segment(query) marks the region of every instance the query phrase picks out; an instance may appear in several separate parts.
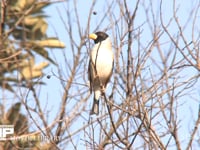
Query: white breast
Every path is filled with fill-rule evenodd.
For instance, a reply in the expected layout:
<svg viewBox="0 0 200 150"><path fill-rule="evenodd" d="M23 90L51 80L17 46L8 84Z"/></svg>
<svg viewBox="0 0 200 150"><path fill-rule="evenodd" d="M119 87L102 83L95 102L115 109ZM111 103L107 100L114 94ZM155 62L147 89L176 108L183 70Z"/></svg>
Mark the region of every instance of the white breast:
<svg viewBox="0 0 200 150"><path fill-rule="evenodd" d="M111 42L109 38L108 38L104 41L100 43L102 44L96 44L91 52L91 54L90 56L93 63L96 67L97 73L100 78L101 78L102 82L106 82L107 79L110 75L112 71L113 63L113 54L111 44ZM94 69L92 72L94 73Z"/></svg>

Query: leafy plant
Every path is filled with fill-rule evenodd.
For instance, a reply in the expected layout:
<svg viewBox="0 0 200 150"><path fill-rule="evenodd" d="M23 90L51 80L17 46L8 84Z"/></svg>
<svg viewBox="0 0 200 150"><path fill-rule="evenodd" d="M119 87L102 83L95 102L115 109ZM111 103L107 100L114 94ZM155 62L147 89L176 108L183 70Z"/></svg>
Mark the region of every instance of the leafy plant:
<svg viewBox="0 0 200 150"><path fill-rule="evenodd" d="M11 91L13 91L13 85L15 85L28 80L34 83L34 79L43 76L43 69L49 65L49 61L54 64L56 63L49 57L49 53L47 48L64 48L65 44L57 39L58 38L48 37L46 31L47 33L48 24L45 19L47 17L43 9L52 3L48 1L26 0L17 0L13 1L9 0L10 1L1 1L1 12L0 43L0 86L4 89ZM40 55L48 61L40 62L39 64L35 64L35 56Z"/></svg>

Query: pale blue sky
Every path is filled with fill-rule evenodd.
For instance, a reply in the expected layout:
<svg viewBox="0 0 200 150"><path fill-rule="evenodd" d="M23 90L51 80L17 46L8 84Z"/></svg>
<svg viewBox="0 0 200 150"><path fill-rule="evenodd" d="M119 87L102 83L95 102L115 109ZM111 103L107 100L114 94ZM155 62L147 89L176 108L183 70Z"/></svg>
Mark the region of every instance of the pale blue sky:
<svg viewBox="0 0 200 150"><path fill-rule="evenodd" d="M63 3L59 3L51 6L46 9L47 14L50 16L48 19L49 26L48 31L48 36L56 36L67 45L64 51L70 56L70 49L68 37L65 27L59 16L58 9L63 19L67 18L65 10L67 6ZM46 79L44 76L43 80L47 85L43 87L41 91L40 99L43 106L47 105L46 109L50 111L49 116L50 123L55 116L59 109L59 104L61 101L62 93L63 89L60 85L60 80L54 77L50 79ZM181 119L184 123L181 127L180 139L184 140L187 139L188 134L188 130L192 128L192 126L188 126L190 122L197 118L199 99L199 87L200 85L198 81L195 85L193 93L194 93L193 97L196 97L197 101L191 100L192 98L187 96L181 103L183 103L182 109L179 111ZM185 0L177 0L177 6L180 5L177 15L181 24L185 24L185 23L190 16L189 12L193 7L197 7L199 4L198 0L192 2ZM141 36L143 44L144 45L150 41L149 37L150 31L146 23L147 19L150 19L150 22L152 22L151 16L148 18L145 17L145 13L143 8L140 8L137 15L135 24L139 26L144 23L142 27L143 32ZM83 30L87 24L86 19L92 0L84 0L86 1L79 0L77 2L78 10L80 17L80 21L83 26ZM106 6L108 1L99 0L94 8L98 15L92 17L92 21L90 25L90 32L93 32L99 20L104 13ZM173 16L172 11L172 2L167 0L163 0L163 10L162 14L164 19L164 23L168 23L169 19ZM53 51L56 56L58 63L64 67L63 59L62 50L57 49L53 50ZM192 22L189 22L183 34L191 41L191 34ZM165 45L166 47L163 46L163 53L167 53L164 51L169 49L170 41L166 35L161 38L164 42L169 42L169 45ZM170 33L176 35L177 33L177 28L173 22L172 25L169 27ZM192 75L196 73L197 75L197 71L193 69L186 69L183 75L185 76L190 74ZM46 74L51 74L51 71L55 71L57 73L55 66L51 66L44 70ZM155 14L159 9L159 4L157 1L153 1L152 0ZM109 20L105 19L100 28L104 29L109 24ZM145 7L149 5L149 1L147 0L144 3ZM91 101L88 101L88 108L91 107ZM116 8L114 13L118 14L119 10ZM197 34L194 36L198 36L199 27L197 27ZM83 123L87 123L84 121L79 123L79 125L83 125ZM86 49L83 49L83 53L87 53ZM160 25L159 17L158 19L157 24ZM79 138L78 136L77 139L83 138L82 134ZM199 22L199 17L197 17L197 22ZM76 35L74 31L74 38L78 35ZM38 61L43 61L39 57ZM155 59L157 56L156 51L155 53ZM133 4L130 3L130 9ZM196 23L195 27L200 23ZM69 1L70 4L74 1ZM73 14L73 7L71 7L72 11ZM73 128L78 129L78 126ZM46 102L48 98L48 105ZM75 26L73 29L76 30ZM65 20L67 24L67 19ZM88 117L88 115L85 116Z"/></svg>

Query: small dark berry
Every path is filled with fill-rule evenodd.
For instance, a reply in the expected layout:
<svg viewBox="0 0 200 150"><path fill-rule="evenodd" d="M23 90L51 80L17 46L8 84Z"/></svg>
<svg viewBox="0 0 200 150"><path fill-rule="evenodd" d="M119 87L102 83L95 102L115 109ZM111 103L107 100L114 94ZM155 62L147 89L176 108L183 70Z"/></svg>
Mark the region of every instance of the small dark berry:
<svg viewBox="0 0 200 150"><path fill-rule="evenodd" d="M50 79L52 77L49 75L47 75L47 79Z"/></svg>
<svg viewBox="0 0 200 150"><path fill-rule="evenodd" d="M98 13L95 11L93 11L93 15L96 15Z"/></svg>

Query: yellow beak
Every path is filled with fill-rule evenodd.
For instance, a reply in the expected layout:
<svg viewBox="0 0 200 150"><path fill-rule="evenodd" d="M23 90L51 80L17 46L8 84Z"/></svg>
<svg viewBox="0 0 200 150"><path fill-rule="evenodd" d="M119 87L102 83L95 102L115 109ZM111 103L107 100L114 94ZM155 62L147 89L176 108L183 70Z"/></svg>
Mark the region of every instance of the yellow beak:
<svg viewBox="0 0 200 150"><path fill-rule="evenodd" d="M89 38L94 40L97 39L97 35L93 33L89 35Z"/></svg>

